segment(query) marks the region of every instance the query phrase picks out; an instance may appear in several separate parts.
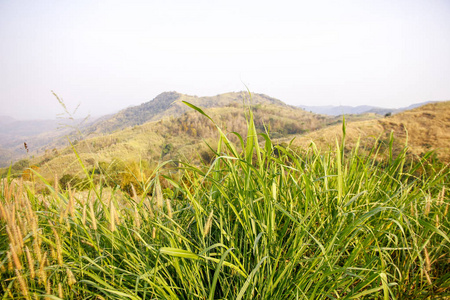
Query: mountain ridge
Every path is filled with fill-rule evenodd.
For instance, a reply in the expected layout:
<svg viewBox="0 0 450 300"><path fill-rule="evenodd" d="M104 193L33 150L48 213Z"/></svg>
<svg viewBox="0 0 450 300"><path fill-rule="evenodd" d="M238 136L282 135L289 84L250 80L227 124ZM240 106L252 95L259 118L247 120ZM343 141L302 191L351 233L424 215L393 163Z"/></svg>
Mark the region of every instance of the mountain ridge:
<svg viewBox="0 0 450 300"><path fill-rule="evenodd" d="M75 120L63 128L58 128L59 120L29 121L19 121L7 116L3 118L5 123L0 134L0 167L9 165L11 162L27 156L39 155L48 150L52 150L68 145L67 136L73 142L77 142L82 139L106 135L132 127L141 125L145 123L171 117L178 117L191 109L181 102L186 101L202 108L223 107L231 105L238 106L244 102L254 104L269 104L287 107L285 103L279 100L263 94L251 94L251 96L246 92L232 92L204 97L192 96L172 91L161 93L151 100L138 105L125 108L116 113L103 116L91 121L84 123ZM29 154L24 148L24 141L29 145Z"/></svg>
<svg viewBox="0 0 450 300"><path fill-rule="evenodd" d="M115 114L111 115L96 122L84 130L85 133L90 134L110 133L124 128L143 124L147 122L159 120L165 117L176 117L181 115L190 109L181 102L185 101L202 108L221 107L229 105L242 103L247 100L254 104L271 104L287 106L284 102L263 94L251 94L250 100L248 93L243 91L239 92L232 92L220 94L213 96L205 96L201 97L189 95L173 91L169 92L164 92L158 95L153 99L136 106L132 106L124 109Z"/></svg>
<svg viewBox="0 0 450 300"><path fill-rule="evenodd" d="M439 102L437 101L426 101L424 102L416 103L405 107L397 108L387 108L368 105L350 106L341 105L337 106L330 105L322 106L317 106L297 105L301 108L314 113L336 116L350 114L354 114L375 113L380 115L393 114L416 108L427 104Z"/></svg>

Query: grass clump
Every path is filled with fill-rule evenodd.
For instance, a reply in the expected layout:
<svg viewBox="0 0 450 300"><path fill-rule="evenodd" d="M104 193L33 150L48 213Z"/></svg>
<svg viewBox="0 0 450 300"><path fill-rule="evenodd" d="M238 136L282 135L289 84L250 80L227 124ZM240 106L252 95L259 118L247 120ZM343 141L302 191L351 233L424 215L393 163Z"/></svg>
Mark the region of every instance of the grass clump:
<svg viewBox="0 0 450 300"><path fill-rule="evenodd" d="M439 169L424 165L424 161L408 163L404 151L382 164L374 158L378 148L373 148L370 155L358 155L358 146L344 156L343 143L337 143L334 151L320 152L314 144L298 153L287 145L273 145L269 135L256 133L252 113L248 112L246 137L234 133L239 143L235 144L217 127L220 137L212 163L201 167L184 163L176 175L164 171L164 163L141 181L138 193L133 186L131 196L117 188L108 188L92 183L87 191L78 195L71 190L48 185L49 195L38 195L20 181L3 180L1 187L0 273L4 298L95 299L398 299L450 295L450 247L447 191L450 173L447 165ZM187 104L207 117L200 108ZM94 175L86 172L88 179Z"/></svg>

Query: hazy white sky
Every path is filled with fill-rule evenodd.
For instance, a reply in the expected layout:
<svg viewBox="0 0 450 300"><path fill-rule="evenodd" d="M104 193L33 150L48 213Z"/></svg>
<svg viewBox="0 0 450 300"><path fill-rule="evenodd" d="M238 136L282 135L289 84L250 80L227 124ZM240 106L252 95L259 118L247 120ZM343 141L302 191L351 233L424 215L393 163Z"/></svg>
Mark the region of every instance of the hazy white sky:
<svg viewBox="0 0 450 300"><path fill-rule="evenodd" d="M450 0L444 0L306 1L182 0L112 1L79 0L75 1L55 0L0 0L0 115L8 115L19 119L40 118L53 118L62 110L51 93L53 89L71 109L81 102L78 116L106 114L151 100L161 92L172 91L201 96L244 90L246 84L253 93L264 93L293 105L356 105L365 104L389 107L398 107L429 100L450 100Z"/></svg>

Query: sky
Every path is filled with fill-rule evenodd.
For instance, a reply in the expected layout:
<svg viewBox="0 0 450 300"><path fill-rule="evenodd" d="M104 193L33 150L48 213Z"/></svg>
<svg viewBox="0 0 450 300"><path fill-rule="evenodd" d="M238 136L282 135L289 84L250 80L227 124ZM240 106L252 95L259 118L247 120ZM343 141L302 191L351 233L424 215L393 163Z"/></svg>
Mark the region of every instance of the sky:
<svg viewBox="0 0 450 300"><path fill-rule="evenodd" d="M0 115L7 115L19 119L54 119L63 111L52 91L62 98L70 113L78 106L75 117L96 116L115 112L121 109L149 101L162 92L171 91L200 96L209 96L248 89L254 93L263 93L292 105L371 105L394 108L431 100L450 100L450 0L430 0L302 1L188 0L107 1L83 0L72 1L60 0L0 0Z"/></svg>

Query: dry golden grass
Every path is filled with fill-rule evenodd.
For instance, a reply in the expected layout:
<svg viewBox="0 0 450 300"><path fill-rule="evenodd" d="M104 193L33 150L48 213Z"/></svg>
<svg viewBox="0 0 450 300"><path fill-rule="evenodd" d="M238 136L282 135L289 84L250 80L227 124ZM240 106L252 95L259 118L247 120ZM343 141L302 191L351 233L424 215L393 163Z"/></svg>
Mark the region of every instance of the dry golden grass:
<svg viewBox="0 0 450 300"><path fill-rule="evenodd" d="M110 163L115 160L120 160L126 163L142 161L149 162L150 167L155 167L161 159L187 160L198 165L202 159L201 155L209 151L204 141L213 145L217 138L217 132L208 119L191 110L179 117L165 117L161 120L148 122L144 124L131 127L103 136L96 136L77 142L74 147L85 167L90 170L100 162ZM336 121L334 118L318 115L285 105L275 104L264 104L258 95L254 100L254 109L256 124L259 131L264 132L265 128L269 129L272 137L281 137L289 134L309 131L324 127ZM52 181L56 173L60 179L65 174L75 175L81 177L86 176L71 146L32 159L29 165L40 165L39 173L45 178ZM233 98L236 103L225 107L212 107L205 110L223 126L225 132L239 132L245 138L243 130L246 126L245 114L241 104L236 102L236 92L220 96L224 104L230 103ZM168 154L162 153L164 146L170 144L174 147ZM230 139L238 143L238 138L230 133ZM181 103L184 107L188 108L185 104Z"/></svg>
<svg viewBox="0 0 450 300"><path fill-rule="evenodd" d="M79 142L75 145L75 149L88 170L98 167L97 163L102 162L108 164L118 159L126 163L144 161L152 168L156 166L160 160L178 159L186 159L195 164L200 163L203 158L201 156L209 151L205 143L214 144L217 135L213 127L206 119L192 111L179 117L167 117L162 120L149 122L139 126L133 126L109 135L93 137ZM387 144L392 130L398 150L405 143L407 136L411 155L419 155L430 150L435 150L439 158L450 162L450 102L442 102L424 106L416 109L385 118L360 121L361 116L347 116L346 144L349 149L355 146L359 137L363 147L371 149L377 140ZM294 146L306 147L312 140L322 149L335 144L336 138L340 139L342 135L342 125L327 126L336 122L336 118L317 115L287 106L262 104L256 104L253 109L258 130L263 133L267 127L272 138L280 138L277 142L287 142L295 136ZM82 178L86 177L72 148L67 148L33 158L30 165L40 165L39 174L53 182L55 172L60 179L64 174L76 175ZM228 132L241 132L246 125L243 111L240 105L211 108L205 110ZM173 145L173 149L167 155L162 153L164 145ZM228 137L237 143L237 137L231 134ZM363 118L376 118L370 115ZM236 96L229 94L230 99ZM302 136L299 132L307 133Z"/></svg>
<svg viewBox="0 0 450 300"><path fill-rule="evenodd" d="M377 139L384 142L388 141L389 136L392 130L397 145L403 144L407 141L409 148L409 153L413 155L420 155L431 150L435 150L438 157L444 161L450 161L450 101L430 104L408 111L377 120L373 120L353 122L348 123L346 129L346 143L349 148L353 147L360 138L361 145L371 148ZM318 147L325 148L335 144L336 138L340 140L342 136L342 125L335 125L311 133L303 136L297 136L292 145L296 146L305 147L313 141Z"/></svg>

